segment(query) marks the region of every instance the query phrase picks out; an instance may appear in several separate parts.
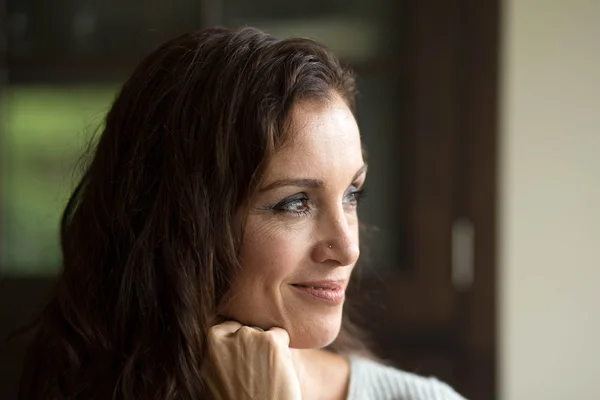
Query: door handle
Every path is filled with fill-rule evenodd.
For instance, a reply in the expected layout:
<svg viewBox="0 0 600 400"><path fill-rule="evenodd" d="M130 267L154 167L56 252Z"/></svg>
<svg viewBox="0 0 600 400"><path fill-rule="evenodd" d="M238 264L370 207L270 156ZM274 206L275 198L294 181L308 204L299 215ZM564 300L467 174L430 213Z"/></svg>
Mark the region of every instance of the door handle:
<svg viewBox="0 0 600 400"><path fill-rule="evenodd" d="M452 274L451 278L453 287L458 291L466 291L470 289L474 280L474 248L475 232L473 223L467 217L462 217L453 222L452 229L452 252L451 256Z"/></svg>

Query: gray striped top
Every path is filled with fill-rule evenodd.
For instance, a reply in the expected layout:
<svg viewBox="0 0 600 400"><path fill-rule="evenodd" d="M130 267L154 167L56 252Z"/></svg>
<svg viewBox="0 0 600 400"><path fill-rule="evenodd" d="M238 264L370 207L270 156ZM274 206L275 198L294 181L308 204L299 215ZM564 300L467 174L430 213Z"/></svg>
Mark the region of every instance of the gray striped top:
<svg viewBox="0 0 600 400"><path fill-rule="evenodd" d="M350 380L347 400L466 400L447 385L433 378L428 378L409 373L362 358L350 356Z"/></svg>

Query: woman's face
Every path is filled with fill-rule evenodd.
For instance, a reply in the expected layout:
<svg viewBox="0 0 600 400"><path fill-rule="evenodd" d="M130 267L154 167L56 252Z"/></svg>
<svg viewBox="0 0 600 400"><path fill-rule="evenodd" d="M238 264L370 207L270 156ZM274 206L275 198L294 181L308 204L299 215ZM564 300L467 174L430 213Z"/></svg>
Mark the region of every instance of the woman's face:
<svg viewBox="0 0 600 400"><path fill-rule="evenodd" d="M306 102L297 104L292 111L291 129L294 140L272 158L258 194L254 200L248 217L241 251L242 267L235 278L229 299L220 313L245 325L259 326L265 329L275 326L283 328L290 334L290 346L296 348L320 348L332 343L340 329L345 290L354 266L359 256L359 239L356 207L365 178L366 168L363 160L359 131L353 115L342 99L336 96L332 101L324 103Z"/></svg>

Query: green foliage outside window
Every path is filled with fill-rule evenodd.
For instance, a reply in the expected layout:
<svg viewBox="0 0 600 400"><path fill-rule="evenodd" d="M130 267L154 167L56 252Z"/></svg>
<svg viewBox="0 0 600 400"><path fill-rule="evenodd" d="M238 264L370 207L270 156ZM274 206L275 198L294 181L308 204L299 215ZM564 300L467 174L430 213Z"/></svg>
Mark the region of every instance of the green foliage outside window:
<svg viewBox="0 0 600 400"><path fill-rule="evenodd" d="M2 119L0 129L0 272L4 275L55 274L60 268L60 256L58 232L61 214L72 189L78 178L77 163L93 135L101 124L115 93L115 86L9 86L0 97L0 115Z"/></svg>

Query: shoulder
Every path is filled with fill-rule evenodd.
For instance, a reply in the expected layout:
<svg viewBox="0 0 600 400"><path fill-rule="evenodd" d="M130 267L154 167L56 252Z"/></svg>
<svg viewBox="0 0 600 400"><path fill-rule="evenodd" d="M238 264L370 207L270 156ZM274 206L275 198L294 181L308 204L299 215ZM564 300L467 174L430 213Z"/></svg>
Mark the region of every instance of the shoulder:
<svg viewBox="0 0 600 400"><path fill-rule="evenodd" d="M350 380L347 400L463 400L465 399L446 384L430 377L424 377L410 373L366 359L357 357L350 357Z"/></svg>

